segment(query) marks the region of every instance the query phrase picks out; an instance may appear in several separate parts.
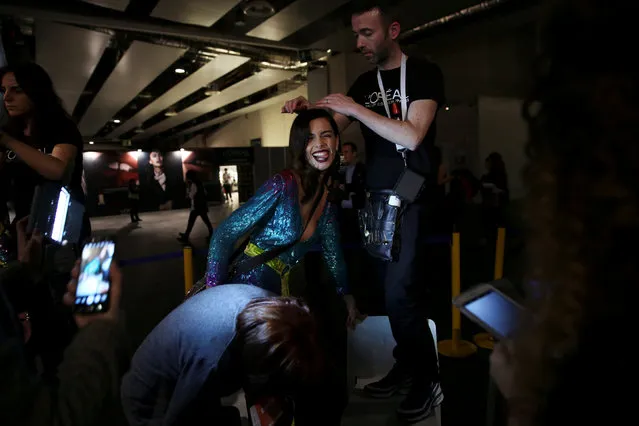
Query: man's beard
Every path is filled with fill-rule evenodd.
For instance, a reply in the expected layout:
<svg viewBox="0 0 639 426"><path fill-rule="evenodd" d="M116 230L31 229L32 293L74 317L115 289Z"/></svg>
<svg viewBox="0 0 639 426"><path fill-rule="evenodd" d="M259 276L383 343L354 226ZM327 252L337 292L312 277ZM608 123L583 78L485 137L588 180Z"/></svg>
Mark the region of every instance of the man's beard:
<svg viewBox="0 0 639 426"><path fill-rule="evenodd" d="M369 60L372 64L378 66L384 63L388 60L389 56L389 50L386 48L382 48L371 56Z"/></svg>

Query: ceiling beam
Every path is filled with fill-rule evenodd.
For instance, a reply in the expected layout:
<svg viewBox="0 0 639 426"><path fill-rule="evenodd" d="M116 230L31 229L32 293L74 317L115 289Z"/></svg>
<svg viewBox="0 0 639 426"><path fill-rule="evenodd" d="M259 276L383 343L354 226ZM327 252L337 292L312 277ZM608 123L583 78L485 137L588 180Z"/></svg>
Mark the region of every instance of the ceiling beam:
<svg viewBox="0 0 639 426"><path fill-rule="evenodd" d="M217 43L250 46L269 49L298 52L304 50L304 47L266 40L255 37L223 35L214 32L209 29L194 25L179 23L156 18L138 19L131 19L126 13L110 10L106 11L99 8L93 8L91 14L75 12L66 9L47 7L22 6L17 4L6 4L0 4L0 14L30 18L40 20L123 31L133 31L142 33L175 37L213 44Z"/></svg>

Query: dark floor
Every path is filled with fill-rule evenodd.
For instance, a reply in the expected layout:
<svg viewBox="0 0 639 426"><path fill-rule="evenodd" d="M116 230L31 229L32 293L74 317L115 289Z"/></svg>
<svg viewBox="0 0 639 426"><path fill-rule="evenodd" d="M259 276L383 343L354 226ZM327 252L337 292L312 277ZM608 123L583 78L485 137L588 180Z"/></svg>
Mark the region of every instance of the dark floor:
<svg viewBox="0 0 639 426"><path fill-rule="evenodd" d="M184 290L184 277L183 260L181 256L182 246L176 239L178 232L184 231L189 211L180 211L145 213L141 214L142 222L137 226L130 225L128 216L105 217L91 219L95 234L100 235L116 234L118 242L116 252L124 271L124 283L123 306L132 347L136 347L160 320L183 300ZM490 352L480 349L476 355L463 359L440 358L443 388L446 396L442 411L443 425L485 425L485 402L487 386L487 360ZM439 340L448 339L451 333L450 248L446 243L429 247L424 272L429 281L430 317L437 323ZM494 260L494 242L482 244L472 222L467 231L462 230L462 288L492 279ZM196 280L204 274L207 229L198 221L191 238L194 249L194 276ZM521 250L507 250L504 274L515 282L521 279ZM214 226L226 217L233 210L230 205L211 207L209 215ZM463 318L462 332L465 339L472 340L473 334L482 330ZM350 424L373 424L369 417L365 420L343 422ZM361 410L370 410L371 405ZM376 402L375 407L383 408ZM381 420L380 424L390 424Z"/></svg>

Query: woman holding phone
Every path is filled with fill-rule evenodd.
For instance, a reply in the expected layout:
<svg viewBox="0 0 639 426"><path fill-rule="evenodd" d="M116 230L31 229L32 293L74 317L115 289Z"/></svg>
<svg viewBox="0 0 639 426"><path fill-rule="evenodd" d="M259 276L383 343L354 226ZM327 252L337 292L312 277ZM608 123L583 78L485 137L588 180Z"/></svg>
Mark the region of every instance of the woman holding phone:
<svg viewBox="0 0 639 426"><path fill-rule="evenodd" d="M60 99L55 93L52 80L43 68L33 62L0 68L0 91L3 96L3 103L9 117L8 123L0 131L0 161L10 185L17 219L29 216L35 187L47 181L57 182L68 187L72 198L81 203L85 204L85 195L82 187L83 161L83 140L77 127L63 107ZM90 225L87 214L84 215L81 242L90 232Z"/></svg>

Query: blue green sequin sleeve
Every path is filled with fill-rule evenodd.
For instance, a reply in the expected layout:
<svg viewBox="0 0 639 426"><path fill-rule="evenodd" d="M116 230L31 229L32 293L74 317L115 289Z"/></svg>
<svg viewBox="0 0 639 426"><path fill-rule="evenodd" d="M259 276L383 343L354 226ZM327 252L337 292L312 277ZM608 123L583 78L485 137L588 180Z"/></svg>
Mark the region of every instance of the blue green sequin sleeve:
<svg viewBox="0 0 639 426"><path fill-rule="evenodd" d="M285 187L284 178L279 174L270 179L258 190L256 194L219 225L215 232L210 244L207 263L206 284L209 287L222 284L227 276L229 263L234 252L236 244L240 239L248 234L263 220L273 214L284 191Z"/></svg>
<svg viewBox="0 0 639 426"><path fill-rule="evenodd" d="M349 294L347 268L345 262L340 240L340 231L336 211L336 206L330 202L327 206L326 217L323 228L320 230L321 236L322 254L328 269L335 284L339 295Z"/></svg>

